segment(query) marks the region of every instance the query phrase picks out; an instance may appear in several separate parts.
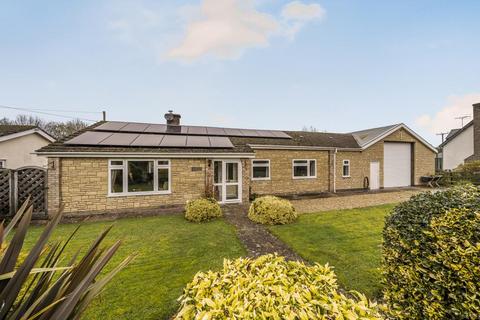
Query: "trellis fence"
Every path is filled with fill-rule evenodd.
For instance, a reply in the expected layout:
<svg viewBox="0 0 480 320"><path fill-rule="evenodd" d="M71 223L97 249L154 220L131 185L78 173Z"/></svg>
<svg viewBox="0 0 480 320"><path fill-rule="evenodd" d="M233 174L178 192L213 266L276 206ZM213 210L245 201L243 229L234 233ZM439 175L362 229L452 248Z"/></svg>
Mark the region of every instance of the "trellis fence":
<svg viewBox="0 0 480 320"><path fill-rule="evenodd" d="M46 169L35 167L24 167L15 170L9 169L0 169L0 218L13 215L22 203L30 196L34 209L34 213L37 217L46 216L47 212L46 194L47 184L47 173Z"/></svg>

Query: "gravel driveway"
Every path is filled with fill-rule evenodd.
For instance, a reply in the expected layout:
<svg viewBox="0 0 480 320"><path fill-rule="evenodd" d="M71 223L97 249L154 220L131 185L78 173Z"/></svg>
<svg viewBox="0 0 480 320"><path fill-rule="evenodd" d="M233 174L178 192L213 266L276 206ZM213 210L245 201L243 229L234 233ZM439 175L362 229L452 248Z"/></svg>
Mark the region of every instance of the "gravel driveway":
<svg viewBox="0 0 480 320"><path fill-rule="evenodd" d="M356 208L380 205L384 204L397 203L408 200L412 196L419 193L430 190L423 188L408 188L410 189L391 191L384 191L373 193L364 193L345 195L337 195L330 197L324 198L306 199L292 200L292 202L297 211L301 213L307 213L325 211Z"/></svg>

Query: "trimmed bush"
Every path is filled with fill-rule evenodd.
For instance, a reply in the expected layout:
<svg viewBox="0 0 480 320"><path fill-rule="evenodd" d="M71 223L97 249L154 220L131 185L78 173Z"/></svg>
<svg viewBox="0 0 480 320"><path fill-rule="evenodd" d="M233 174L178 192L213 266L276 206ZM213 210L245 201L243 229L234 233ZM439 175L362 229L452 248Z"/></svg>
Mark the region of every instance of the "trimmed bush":
<svg viewBox="0 0 480 320"><path fill-rule="evenodd" d="M254 200L251 205L249 209L248 216L251 220L258 223L271 225L282 224L286 224L290 223L294 221L298 218L298 215L290 201L273 196L264 196Z"/></svg>
<svg viewBox="0 0 480 320"><path fill-rule="evenodd" d="M274 255L265 255L256 259L242 258L234 260L225 260L222 271L216 272L197 273L191 283L187 284L183 295L179 298L180 304L180 309L175 319L352 319L382 319L376 304L369 301L364 295L354 292L352 297L348 297L338 291L335 274L328 265L324 266L318 265L308 266L300 262L287 261L282 257Z"/></svg>
<svg viewBox="0 0 480 320"><path fill-rule="evenodd" d="M220 217L222 216L222 211L219 205L215 199L211 198L201 198L190 201L187 201L185 208L185 216L186 220L193 222L200 222L209 220L213 218Z"/></svg>
<svg viewBox="0 0 480 320"><path fill-rule="evenodd" d="M480 190L472 185L453 187L446 191L420 194L397 206L386 220L384 231L383 262L384 296L393 317L400 319L475 319L480 313L480 215Z"/></svg>

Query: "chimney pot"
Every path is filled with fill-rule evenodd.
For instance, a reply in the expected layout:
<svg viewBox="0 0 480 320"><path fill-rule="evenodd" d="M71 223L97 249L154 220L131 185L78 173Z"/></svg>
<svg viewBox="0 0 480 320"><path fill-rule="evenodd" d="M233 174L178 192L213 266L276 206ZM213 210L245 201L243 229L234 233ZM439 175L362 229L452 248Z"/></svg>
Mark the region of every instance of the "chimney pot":
<svg viewBox="0 0 480 320"><path fill-rule="evenodd" d="M167 125L180 125L180 120L181 116L182 115L173 113L173 110L168 110L168 114L167 112L164 117L165 117Z"/></svg>

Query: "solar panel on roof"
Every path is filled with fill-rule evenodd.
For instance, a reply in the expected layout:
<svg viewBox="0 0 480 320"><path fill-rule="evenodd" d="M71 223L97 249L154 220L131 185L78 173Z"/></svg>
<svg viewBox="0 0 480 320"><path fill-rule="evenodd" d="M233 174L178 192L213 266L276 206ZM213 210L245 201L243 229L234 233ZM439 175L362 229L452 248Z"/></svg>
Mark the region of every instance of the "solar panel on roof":
<svg viewBox="0 0 480 320"><path fill-rule="evenodd" d="M207 134L207 128L205 127L201 127L189 126L188 129L188 134L203 135Z"/></svg>
<svg viewBox="0 0 480 320"><path fill-rule="evenodd" d="M226 128L195 126L185 126L175 125L155 124L139 123L117 122L107 122L93 129L97 131L115 131L124 132L147 133L161 133L181 135L224 136L249 137L280 138L291 138L289 135L281 131L248 129Z"/></svg>
<svg viewBox="0 0 480 320"><path fill-rule="evenodd" d="M210 141L210 146L213 148L233 148L234 146L231 142L229 138L225 137L219 137L211 136L209 137L208 137Z"/></svg>
<svg viewBox="0 0 480 320"><path fill-rule="evenodd" d="M127 146L131 144L139 135L138 133L113 133L112 135L105 139L99 142L98 145L108 145L123 146Z"/></svg>
<svg viewBox="0 0 480 320"><path fill-rule="evenodd" d="M134 146L141 146L150 147L159 146L161 142L164 137L164 135L160 134L141 134L129 145Z"/></svg>
<svg viewBox="0 0 480 320"><path fill-rule="evenodd" d="M151 124L143 131L146 133L163 133L167 131L167 125L163 124Z"/></svg>
<svg viewBox="0 0 480 320"><path fill-rule="evenodd" d="M210 146L210 142L207 136L187 136L186 146L189 147L204 147L209 148Z"/></svg>
<svg viewBox="0 0 480 320"><path fill-rule="evenodd" d="M149 124L139 123L128 123L128 124L120 129L118 130L121 131L136 132L140 133L145 131L144 130L149 126Z"/></svg>
<svg viewBox="0 0 480 320"><path fill-rule="evenodd" d="M114 133L108 132L97 132L89 131L84 133L83 133L78 136L71 139L65 142L65 144L69 144L88 145L95 145L112 135Z"/></svg>
<svg viewBox="0 0 480 320"><path fill-rule="evenodd" d="M224 128L208 127L206 127L207 133L210 135L222 135L222 136L226 134Z"/></svg>
<svg viewBox="0 0 480 320"><path fill-rule="evenodd" d="M247 137L256 137L261 136L256 130L246 129L241 129L242 134Z"/></svg>
<svg viewBox="0 0 480 320"><path fill-rule="evenodd" d="M187 137L183 135L165 135L165 136L161 142L160 145L160 147L185 147L186 145L186 141Z"/></svg>
<svg viewBox="0 0 480 320"><path fill-rule="evenodd" d="M128 124L128 122L107 122L99 126L95 127L95 130L110 131L117 131Z"/></svg>

